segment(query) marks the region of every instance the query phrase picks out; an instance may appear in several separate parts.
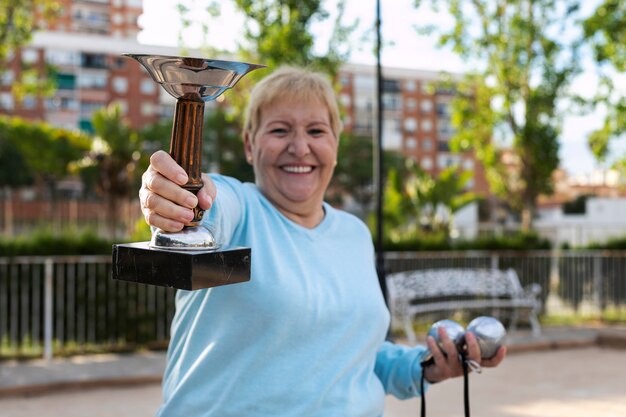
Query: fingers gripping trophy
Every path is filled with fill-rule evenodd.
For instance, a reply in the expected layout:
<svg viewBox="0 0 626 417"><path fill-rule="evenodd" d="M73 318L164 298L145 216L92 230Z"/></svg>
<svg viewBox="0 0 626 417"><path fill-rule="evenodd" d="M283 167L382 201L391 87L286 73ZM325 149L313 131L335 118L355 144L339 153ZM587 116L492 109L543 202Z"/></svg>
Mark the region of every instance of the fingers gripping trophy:
<svg viewBox="0 0 626 417"><path fill-rule="evenodd" d="M152 241L113 245L112 278L134 282L190 290L248 281L250 276L251 248L222 248L210 229L201 226L203 211L198 206L194 210L194 218L179 232L152 231ZM205 102L215 99L232 87L249 72L265 66L240 62L160 55L124 54L139 62L148 72L176 101L170 145L170 155L186 171L189 181L182 187L195 194L202 188L201 170L202 138Z"/></svg>

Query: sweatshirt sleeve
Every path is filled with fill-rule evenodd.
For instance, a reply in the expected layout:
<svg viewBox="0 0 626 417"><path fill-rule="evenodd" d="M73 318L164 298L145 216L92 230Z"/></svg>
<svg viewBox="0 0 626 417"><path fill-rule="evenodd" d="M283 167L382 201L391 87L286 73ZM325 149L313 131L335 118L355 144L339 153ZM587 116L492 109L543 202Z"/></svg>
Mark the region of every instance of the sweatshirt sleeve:
<svg viewBox="0 0 626 417"><path fill-rule="evenodd" d="M241 188L242 188L242 183L235 179L217 174L209 174L217 189L217 194L212 206L209 210L205 212L202 221L202 225L211 231L219 243L226 246L230 245L232 237L241 220L244 206Z"/></svg>
<svg viewBox="0 0 626 417"><path fill-rule="evenodd" d="M411 347L399 345L387 341L383 343L377 354L375 366L375 373L382 383L386 394L390 394L399 399L406 399L418 396L420 395L420 387L422 372L421 359L427 350L424 346ZM425 382L424 391L428 388L428 383Z"/></svg>

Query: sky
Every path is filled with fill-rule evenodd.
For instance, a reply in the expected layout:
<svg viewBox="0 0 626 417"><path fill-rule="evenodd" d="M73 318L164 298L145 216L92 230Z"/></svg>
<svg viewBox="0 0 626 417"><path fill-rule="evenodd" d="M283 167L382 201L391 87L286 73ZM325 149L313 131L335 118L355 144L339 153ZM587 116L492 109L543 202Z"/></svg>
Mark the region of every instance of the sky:
<svg viewBox="0 0 626 417"><path fill-rule="evenodd" d="M426 23L447 26L451 25L451 19L444 14L413 7L413 0L381 0L381 28L384 45L382 55L382 66L452 72L462 72L470 69L467 63L450 51L438 48L433 37L418 36L413 25ZM600 166L589 150L586 140L587 133L602 125L600 112L586 116L568 116L563 126L560 152L561 166L574 176L589 175ZM142 30L138 37L140 43L156 45L179 46L180 19L175 7L178 0L144 0L144 12L139 21ZM359 28L354 32L353 48L349 62L376 65L371 44L366 44L360 40L374 24L376 12L376 0L348 0L344 23L359 19ZM219 49L235 50L238 40L242 40L243 18L235 12L231 2L221 2L221 18L212 20L205 42ZM584 94L591 94L597 81L592 71L587 71L574 83L574 88ZM203 37L198 25L195 29L187 30L184 35L185 46L191 48L201 46ZM317 39L318 52L323 52L330 31L325 29L321 23L311 29L320 34ZM199 19L207 14L201 9L209 0L180 0L196 11L192 15ZM623 155L626 150L622 140L617 142L613 155ZM626 75L620 79L626 92ZM591 8L593 0L585 5ZM330 6L334 0L326 0ZM370 30L370 38L374 35Z"/></svg>

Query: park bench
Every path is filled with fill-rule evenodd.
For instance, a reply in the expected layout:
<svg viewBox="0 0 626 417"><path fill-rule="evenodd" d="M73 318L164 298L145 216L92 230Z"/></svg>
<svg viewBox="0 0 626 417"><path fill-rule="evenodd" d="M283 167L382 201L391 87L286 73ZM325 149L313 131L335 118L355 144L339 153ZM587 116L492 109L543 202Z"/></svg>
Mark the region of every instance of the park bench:
<svg viewBox="0 0 626 417"><path fill-rule="evenodd" d="M537 315L541 306L539 295L541 288L538 284L533 284L528 288L522 288L517 273L512 269L503 270L493 269L424 269L392 273L387 276L387 283L390 309L393 318L401 323L410 342L416 344L416 337L413 327L413 319L420 314L472 310L490 311L503 310L509 312L509 331L515 331L520 312L527 313L534 336L539 335L541 330Z"/></svg>

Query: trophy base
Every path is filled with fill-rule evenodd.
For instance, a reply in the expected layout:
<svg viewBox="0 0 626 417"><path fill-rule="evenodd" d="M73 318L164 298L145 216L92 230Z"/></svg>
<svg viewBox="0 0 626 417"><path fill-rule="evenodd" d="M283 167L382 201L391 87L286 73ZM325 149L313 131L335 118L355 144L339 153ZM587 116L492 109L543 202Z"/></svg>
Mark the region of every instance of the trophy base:
<svg viewBox="0 0 626 417"><path fill-rule="evenodd" d="M144 284L169 287L185 290L194 290L250 281L251 255L251 249L239 247L208 251L196 251L169 249L157 249L149 247L149 242L140 242L113 245L112 264L112 278L114 279Z"/></svg>

